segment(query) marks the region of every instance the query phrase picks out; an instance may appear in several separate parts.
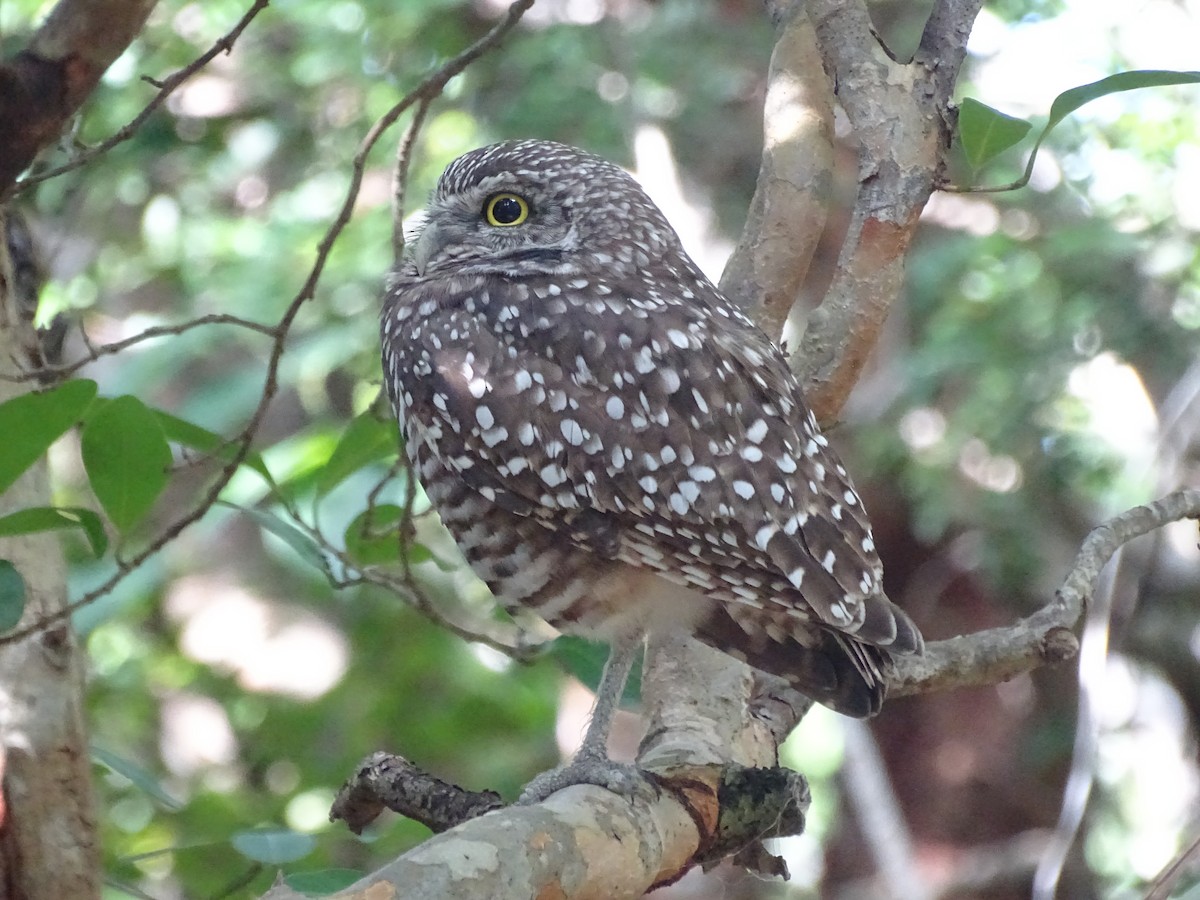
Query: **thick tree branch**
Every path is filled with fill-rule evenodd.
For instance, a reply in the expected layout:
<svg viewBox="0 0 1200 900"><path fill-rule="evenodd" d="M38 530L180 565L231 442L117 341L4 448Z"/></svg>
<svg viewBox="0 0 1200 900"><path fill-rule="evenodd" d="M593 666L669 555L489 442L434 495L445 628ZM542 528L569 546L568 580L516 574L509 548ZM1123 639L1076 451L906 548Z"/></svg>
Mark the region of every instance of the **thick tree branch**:
<svg viewBox="0 0 1200 900"><path fill-rule="evenodd" d="M772 55L763 118L763 151L755 193L750 205L742 235L725 268L720 285L726 296L756 320L769 335L779 335L796 299L823 230L831 198L833 159L833 134L832 89L819 62L814 31L807 17L797 8L785 18Z"/></svg>
<svg viewBox="0 0 1200 900"><path fill-rule="evenodd" d="M834 83L837 98L849 119L858 148L858 192L834 279L821 305L811 315L795 364L819 422L833 421L857 379L903 284L904 261L921 212L931 192L950 138L950 101L974 11L969 4L940 2L925 31L920 61L908 65L895 62L874 35L866 5L859 0L812 0L808 6L825 66ZM927 56L934 50L944 54L935 61Z"/></svg>
<svg viewBox="0 0 1200 900"><path fill-rule="evenodd" d="M376 753L341 791L333 814L358 830L386 806L404 812L415 809L419 818L438 829L459 818L453 829L435 837L337 896L342 900L371 897L372 885L405 885L405 898L492 898L503 884L505 897L636 898L652 888L675 881L694 866L714 863L734 853L769 875L786 875L786 866L761 849L761 839L802 832L810 795L803 777L789 770L766 766L746 767L735 764L681 765L650 771L647 789L627 798L588 785L569 788L536 805L499 808L494 794L465 792L388 755Z"/></svg>
<svg viewBox="0 0 1200 900"><path fill-rule="evenodd" d="M154 0L63 0L55 6L26 49L0 67L0 156L0 195L5 192L42 149L54 141L112 62L124 51L140 31L155 4Z"/></svg>

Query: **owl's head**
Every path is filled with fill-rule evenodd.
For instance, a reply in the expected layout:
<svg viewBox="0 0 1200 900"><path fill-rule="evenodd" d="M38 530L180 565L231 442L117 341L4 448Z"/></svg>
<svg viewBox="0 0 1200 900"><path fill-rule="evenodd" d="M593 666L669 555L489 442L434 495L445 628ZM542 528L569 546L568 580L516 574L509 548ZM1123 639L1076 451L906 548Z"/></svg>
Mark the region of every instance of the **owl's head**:
<svg viewBox="0 0 1200 900"><path fill-rule="evenodd" d="M426 220L412 249L412 260L421 277L452 273L514 276L604 271L615 277L636 272L674 252L681 252L676 234L663 215L631 176L606 160L567 145L547 141L529 140L497 143L470 152L453 161L443 173L426 211Z"/></svg>

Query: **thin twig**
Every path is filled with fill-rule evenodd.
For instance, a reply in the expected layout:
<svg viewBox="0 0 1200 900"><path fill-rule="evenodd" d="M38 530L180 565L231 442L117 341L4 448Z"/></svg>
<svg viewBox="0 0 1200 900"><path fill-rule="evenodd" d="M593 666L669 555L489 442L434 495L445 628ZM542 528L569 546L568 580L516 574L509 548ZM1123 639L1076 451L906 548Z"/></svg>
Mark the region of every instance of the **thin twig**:
<svg viewBox="0 0 1200 900"><path fill-rule="evenodd" d="M412 152L416 138L423 123L430 104L428 99L419 102L398 145L392 180L393 195L392 212L393 233L392 238L394 262L398 264L401 260L405 244L404 225L408 175L412 157Z"/></svg>
<svg viewBox="0 0 1200 900"><path fill-rule="evenodd" d="M86 351L83 357L68 364L44 367L19 375L0 374L0 380L20 382L46 377L58 379L70 376L87 365L105 356L117 354L145 341L161 337L179 335L196 328L211 325L229 325L252 331L270 337L275 337L279 325L271 326L228 314L209 314L176 325L152 326L126 339L98 346L92 343L81 327Z"/></svg>
<svg viewBox="0 0 1200 900"><path fill-rule="evenodd" d="M1200 861L1200 835L1195 840L1167 865L1156 878L1145 896L1144 900L1167 900L1180 877L1190 868L1195 868Z"/></svg>
<svg viewBox="0 0 1200 900"><path fill-rule="evenodd" d="M1180 490L1150 503L1130 509L1093 529L1085 540L1070 571L1053 600L1032 615L1010 626L995 628L929 644L923 657L897 657L888 690L893 697L953 688L996 684L1044 664L1064 661L1073 658L1079 647L1073 632L1085 610L1102 569L1122 545L1175 521L1200 518L1200 489Z"/></svg>
<svg viewBox="0 0 1200 900"><path fill-rule="evenodd" d="M214 59L219 53L230 53L235 42L258 14L269 5L269 0L257 0L231 30L215 41L209 49L187 66L161 81L150 82L158 88L158 92L134 118L111 136L100 143L84 150L65 164L21 179L13 186L12 193L16 194L32 186L81 167L132 137L152 114L158 109L175 90Z"/></svg>

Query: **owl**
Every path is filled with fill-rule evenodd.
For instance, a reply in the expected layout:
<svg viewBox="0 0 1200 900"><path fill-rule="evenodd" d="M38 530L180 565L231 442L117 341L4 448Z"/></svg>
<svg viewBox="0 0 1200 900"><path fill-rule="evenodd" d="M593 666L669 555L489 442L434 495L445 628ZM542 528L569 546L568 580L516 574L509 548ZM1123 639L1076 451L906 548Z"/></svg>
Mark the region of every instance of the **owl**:
<svg viewBox="0 0 1200 900"><path fill-rule="evenodd" d="M646 633L661 629L683 630L740 661L789 680L797 689L846 716L867 717L882 705L889 654L920 654L924 642L915 624L882 592L881 567L866 513L845 469L819 429L780 348L725 298L688 257L671 225L633 178L616 165L581 150L549 141L523 140L485 146L453 160L438 182L409 258L390 279L381 316L384 379L413 464L430 499L470 565L506 609L532 611L563 632L609 641L613 649L581 755L603 756L604 733L636 648Z"/></svg>

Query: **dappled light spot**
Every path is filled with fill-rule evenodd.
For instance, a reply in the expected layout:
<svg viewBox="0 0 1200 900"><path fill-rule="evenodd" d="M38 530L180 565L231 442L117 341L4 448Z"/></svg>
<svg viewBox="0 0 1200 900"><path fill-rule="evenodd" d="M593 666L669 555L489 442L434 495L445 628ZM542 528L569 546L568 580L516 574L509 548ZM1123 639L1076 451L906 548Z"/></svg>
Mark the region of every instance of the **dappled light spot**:
<svg viewBox="0 0 1200 900"><path fill-rule="evenodd" d="M167 613L181 624L180 645L184 653L195 660L232 671L244 690L280 694L304 700L315 699L330 690L344 675L348 662L348 646L343 634L321 618L295 606L252 594L245 587L196 575L176 582L167 599Z"/></svg>

